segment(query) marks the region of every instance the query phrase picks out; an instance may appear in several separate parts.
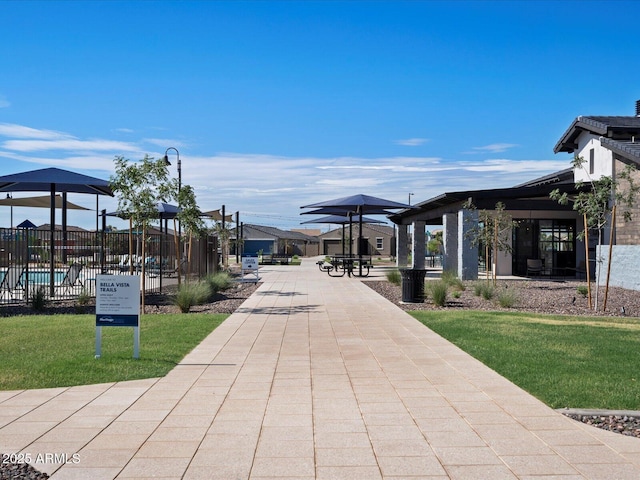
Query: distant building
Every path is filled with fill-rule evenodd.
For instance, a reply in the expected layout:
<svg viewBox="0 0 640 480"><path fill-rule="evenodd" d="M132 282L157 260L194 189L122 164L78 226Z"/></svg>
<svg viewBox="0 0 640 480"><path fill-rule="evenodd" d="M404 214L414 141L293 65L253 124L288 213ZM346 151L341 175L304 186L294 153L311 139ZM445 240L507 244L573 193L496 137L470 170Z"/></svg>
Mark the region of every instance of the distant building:
<svg viewBox="0 0 640 480"><path fill-rule="evenodd" d="M242 253L247 254L269 253L305 256L313 256L318 255L318 247L319 241L317 237L294 231L287 231L268 226L249 224L243 224L241 228L242 236Z"/></svg>
<svg viewBox="0 0 640 480"><path fill-rule="evenodd" d="M375 256L388 257L395 255L395 229L389 226L380 224L370 224L364 223L362 232L363 242L362 254ZM359 226L357 222L353 222L350 234L349 224L335 229L320 235L320 253L323 255L331 255L342 254L344 244L344 253L349 253L350 241L351 237L351 252L358 255L357 239L359 238Z"/></svg>

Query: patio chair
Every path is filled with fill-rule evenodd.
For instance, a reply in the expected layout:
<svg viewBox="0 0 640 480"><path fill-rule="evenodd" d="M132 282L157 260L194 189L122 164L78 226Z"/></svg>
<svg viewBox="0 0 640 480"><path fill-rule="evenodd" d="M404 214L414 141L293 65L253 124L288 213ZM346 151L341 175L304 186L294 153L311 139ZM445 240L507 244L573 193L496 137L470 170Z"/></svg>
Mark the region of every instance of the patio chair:
<svg viewBox="0 0 640 480"><path fill-rule="evenodd" d="M543 272L544 268L543 263L541 259L527 259L527 263L526 276L530 276L532 274L540 276Z"/></svg>
<svg viewBox="0 0 640 480"><path fill-rule="evenodd" d="M12 294L15 290L24 290L24 286L22 282L22 278L25 271L25 267L21 265L10 265L7 269L0 285L0 291L3 298L6 292L9 298L11 298Z"/></svg>
<svg viewBox="0 0 640 480"><path fill-rule="evenodd" d="M80 273L83 268L82 264L75 263L70 265L61 283L55 287L60 288L65 288L65 294L72 288L76 286L80 286L84 288L84 285L80 278Z"/></svg>

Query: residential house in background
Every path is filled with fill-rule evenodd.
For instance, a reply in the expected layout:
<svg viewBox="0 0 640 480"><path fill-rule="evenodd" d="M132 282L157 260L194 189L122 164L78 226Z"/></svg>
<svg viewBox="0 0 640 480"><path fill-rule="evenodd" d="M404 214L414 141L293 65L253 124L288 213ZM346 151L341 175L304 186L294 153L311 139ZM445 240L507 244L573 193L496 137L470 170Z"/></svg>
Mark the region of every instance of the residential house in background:
<svg viewBox="0 0 640 480"><path fill-rule="evenodd" d="M391 257L395 255L395 229L387 225L379 224L370 224L364 223L362 232L363 242L363 246L362 255L368 255L386 257ZM351 229L351 236L349 224L335 229L320 235L320 254L325 255L335 255L343 253L343 233L345 238L344 245L344 252L349 254L349 238L352 238L352 252L358 255L357 240L359 237L359 226L357 222L353 222Z"/></svg>
<svg viewBox="0 0 640 480"><path fill-rule="evenodd" d="M249 224L242 224L241 229L241 236L243 243L241 251L245 254L257 254L260 252L265 253L310 256L318 255L318 238L294 231L287 231L268 226Z"/></svg>

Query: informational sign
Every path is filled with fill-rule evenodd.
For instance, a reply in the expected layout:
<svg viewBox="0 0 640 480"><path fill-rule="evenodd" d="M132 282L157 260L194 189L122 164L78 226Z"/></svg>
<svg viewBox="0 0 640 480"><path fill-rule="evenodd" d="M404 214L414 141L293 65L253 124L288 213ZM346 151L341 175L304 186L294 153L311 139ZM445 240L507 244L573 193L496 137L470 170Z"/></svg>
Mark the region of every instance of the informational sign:
<svg viewBox="0 0 640 480"><path fill-rule="evenodd" d="M258 270L258 259L257 255L256 257L243 256L242 259L242 270L250 271L254 270Z"/></svg>
<svg viewBox="0 0 640 480"><path fill-rule="evenodd" d="M96 358L101 357L101 328L105 326L112 327L134 327L134 358L139 358L139 330L140 308L140 275L97 275L96 280Z"/></svg>
<svg viewBox="0 0 640 480"><path fill-rule="evenodd" d="M241 263L241 282L252 282L257 283L259 280L259 263L257 255L243 255ZM249 277L245 279L245 275L249 275Z"/></svg>

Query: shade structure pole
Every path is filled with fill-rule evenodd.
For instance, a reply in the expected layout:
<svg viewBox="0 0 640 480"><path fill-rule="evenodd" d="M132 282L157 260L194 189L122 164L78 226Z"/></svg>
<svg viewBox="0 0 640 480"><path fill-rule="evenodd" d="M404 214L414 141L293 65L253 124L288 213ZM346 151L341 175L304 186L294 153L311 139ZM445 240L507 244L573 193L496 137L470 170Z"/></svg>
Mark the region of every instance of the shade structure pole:
<svg viewBox="0 0 640 480"><path fill-rule="evenodd" d="M53 182L50 186L50 280L49 284L50 290L50 297L53 298L55 294L54 276L55 264L55 185ZM27 262L31 259L27 258Z"/></svg>
<svg viewBox="0 0 640 480"><path fill-rule="evenodd" d="M358 248L359 270L359 275L361 278L362 274L362 238L363 240L362 233L363 222L362 219L363 215L362 208L358 206L359 222L359 227Z"/></svg>

